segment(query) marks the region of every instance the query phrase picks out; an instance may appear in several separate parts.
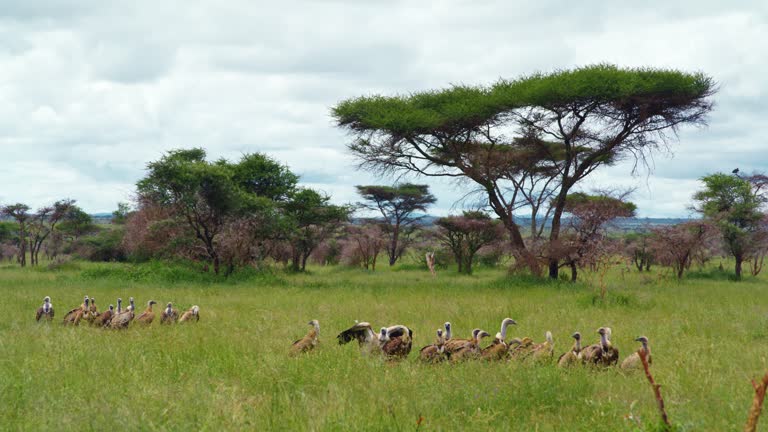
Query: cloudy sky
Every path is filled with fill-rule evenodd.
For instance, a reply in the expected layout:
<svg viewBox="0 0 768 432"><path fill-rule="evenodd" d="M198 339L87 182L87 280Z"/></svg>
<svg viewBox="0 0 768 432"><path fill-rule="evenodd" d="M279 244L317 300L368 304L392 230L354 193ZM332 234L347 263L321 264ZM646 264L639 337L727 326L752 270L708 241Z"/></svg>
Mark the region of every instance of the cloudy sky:
<svg viewBox="0 0 768 432"><path fill-rule="evenodd" d="M617 185L635 186L640 217L684 216L698 177L717 170L768 170L768 78L768 50L768 2L648 1L620 7L597 1L568 2L452 1L294 1L263 3L247 0L207 1L0 0L0 204L21 201L36 207L64 197L75 198L89 212L113 211L117 202L128 200L147 163L173 148L202 146L214 157L236 158L244 152L264 151L302 175L302 183L328 192L336 202L355 202L354 184L389 181L354 170L354 161L344 150L349 137L334 127L328 108L344 98L373 93L391 94L446 87L451 84L481 84L534 72L604 62L627 66L653 66L705 72L714 77L721 86L709 127L684 129L672 155L658 155L653 173L632 178L627 164L597 172L585 186ZM448 213L463 192L457 185L430 181L439 200L435 213Z"/></svg>

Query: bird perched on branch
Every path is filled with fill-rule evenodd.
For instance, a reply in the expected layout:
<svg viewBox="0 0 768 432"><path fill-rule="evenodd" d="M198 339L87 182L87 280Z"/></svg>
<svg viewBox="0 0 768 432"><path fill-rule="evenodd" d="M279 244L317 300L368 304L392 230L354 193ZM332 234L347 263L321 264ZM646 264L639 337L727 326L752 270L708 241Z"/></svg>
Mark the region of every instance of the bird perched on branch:
<svg viewBox="0 0 768 432"><path fill-rule="evenodd" d="M195 322L199 321L199 306L193 305L189 310L185 311L179 319L179 322L188 322L195 321Z"/></svg>
<svg viewBox="0 0 768 432"><path fill-rule="evenodd" d="M566 367L571 365L578 364L582 362L581 334L579 332L575 332L571 337L575 339L574 344L571 350L561 355L558 359L558 367Z"/></svg>
<svg viewBox="0 0 768 432"><path fill-rule="evenodd" d="M168 302L166 308L164 308L161 317L161 324L171 324L177 321L179 317L178 310L174 309L171 302Z"/></svg>
<svg viewBox="0 0 768 432"><path fill-rule="evenodd" d="M642 367L642 362L640 356L638 352L634 352L623 361L620 366L621 369L628 370L640 368ZM650 342L646 336L641 336L637 338L634 341L641 342L642 346L641 348L646 354L648 364L652 364L652 358L650 348L648 344Z"/></svg>
<svg viewBox="0 0 768 432"><path fill-rule="evenodd" d="M42 317L47 321L51 321L54 317L54 309L49 296L46 296L44 299L43 305L38 308L36 312L36 321L40 321Z"/></svg>
<svg viewBox="0 0 768 432"><path fill-rule="evenodd" d="M313 326L306 335L292 344L290 351L290 355L296 355L313 350L319 342L320 326L318 320L311 320L308 325Z"/></svg>

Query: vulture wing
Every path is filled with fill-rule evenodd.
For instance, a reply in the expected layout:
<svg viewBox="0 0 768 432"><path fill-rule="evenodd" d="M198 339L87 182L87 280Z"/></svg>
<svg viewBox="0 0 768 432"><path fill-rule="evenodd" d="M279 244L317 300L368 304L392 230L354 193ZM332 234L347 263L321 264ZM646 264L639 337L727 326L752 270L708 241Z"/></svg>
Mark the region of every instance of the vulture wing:
<svg viewBox="0 0 768 432"><path fill-rule="evenodd" d="M43 314L43 308L42 306L38 308L36 312L36 321L39 321Z"/></svg>
<svg viewBox="0 0 768 432"><path fill-rule="evenodd" d="M364 322L360 322L345 330L338 335L337 336L340 345L342 345L350 342L353 340L357 340L361 344L365 343L366 337L372 330L370 323Z"/></svg>

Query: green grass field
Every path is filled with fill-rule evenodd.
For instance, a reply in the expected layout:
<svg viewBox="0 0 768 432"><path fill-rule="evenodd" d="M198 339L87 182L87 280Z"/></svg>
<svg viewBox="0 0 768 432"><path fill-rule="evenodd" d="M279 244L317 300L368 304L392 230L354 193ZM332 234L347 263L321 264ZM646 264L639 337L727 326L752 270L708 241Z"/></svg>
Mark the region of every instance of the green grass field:
<svg viewBox="0 0 768 432"><path fill-rule="evenodd" d="M763 278L734 283L714 272L697 274L680 283L651 276L612 274L606 304L593 301L595 290L586 284L552 283L505 276L505 270L482 270L470 277L443 271L434 279L425 270L384 268L374 273L342 268L312 268L308 274L250 275L218 284L206 275L187 275L149 264L136 268L125 265L79 263L57 271L20 269L3 263L0 273L0 430L369 430L394 431L425 430L589 430L594 431L655 430L659 419L651 389L643 373L623 374L619 370L559 369L554 365L472 362L460 364L422 365L416 360L418 348L433 341L435 330L449 320L462 338L475 326L496 333L500 322L507 315L519 321L511 336L530 336L541 342L547 329L554 333L557 356L571 346L570 334L579 329L588 342L597 341L596 328L607 324L623 357L638 348L634 338L643 333L650 338L654 361L652 369L664 395L670 418L681 430L720 431L742 429L753 394L749 379L764 374L768 352L768 290ZM201 305L201 321L194 325L161 327L158 320L149 328L133 327L119 332L81 326L75 329L58 325L65 312L79 304L85 294L96 298L100 309L133 295L140 306L150 299L183 307ZM414 350L408 360L397 364L361 357L356 345L338 346L334 336L357 319L370 321L375 327L400 323L414 328ZM306 334L308 320L315 318L321 322L321 344L314 353L296 359L286 355L292 341ZM45 295L50 295L58 314L54 325L36 324L33 314Z"/></svg>

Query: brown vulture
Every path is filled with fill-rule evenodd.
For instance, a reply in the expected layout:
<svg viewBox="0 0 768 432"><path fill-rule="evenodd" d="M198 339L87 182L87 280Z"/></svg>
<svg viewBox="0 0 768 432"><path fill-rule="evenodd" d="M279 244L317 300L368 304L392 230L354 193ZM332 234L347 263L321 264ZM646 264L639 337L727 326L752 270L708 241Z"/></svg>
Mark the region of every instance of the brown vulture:
<svg viewBox="0 0 768 432"><path fill-rule="evenodd" d="M452 326L450 322L446 322L444 325L446 330L446 334L445 351L449 356L461 349L474 343L476 339L477 333L481 331L481 330L477 328L472 330L472 336L467 339L456 339L452 337Z"/></svg>
<svg viewBox="0 0 768 432"><path fill-rule="evenodd" d="M443 329L437 329L437 337L434 344L425 346L420 350L419 357L421 361L429 363L437 363L443 361L447 358L444 349L445 340L444 336Z"/></svg>
<svg viewBox="0 0 768 432"><path fill-rule="evenodd" d="M132 320L133 320L135 315L134 311L135 307L133 296L129 300L130 304L125 310L120 313L115 314L110 322L109 327L113 328L122 329L127 328ZM118 305L120 305L120 299L118 299Z"/></svg>
<svg viewBox="0 0 768 432"><path fill-rule="evenodd" d="M355 321L354 325L338 334L337 339L340 345L346 344L356 339L361 350L364 354L379 351L383 343L386 336L386 328L383 328L384 333L383 335L374 333L370 323L366 322L361 322Z"/></svg>
<svg viewBox="0 0 768 432"><path fill-rule="evenodd" d="M506 342L507 328L510 325L516 325L516 321L510 318L505 318L502 322L500 332L496 334L493 342L481 351L482 357L489 360L498 360L507 358L508 350L509 346Z"/></svg>
<svg viewBox="0 0 768 432"><path fill-rule="evenodd" d="M482 338L491 336L488 332L478 329L477 333L473 331L474 339L471 343L463 346L451 354L450 359L453 362L461 361L480 357L481 353L480 344Z"/></svg>
<svg viewBox="0 0 768 432"><path fill-rule="evenodd" d="M79 323L84 317L86 313L89 309L89 300L88 296L84 296L84 302L80 306L71 310L65 315L63 320L63 324L68 324L79 325Z"/></svg>
<svg viewBox="0 0 768 432"><path fill-rule="evenodd" d="M582 362L581 333L575 332L571 337L575 339L574 344L571 350L561 355L558 359L558 367L565 367L580 363Z"/></svg>
<svg viewBox="0 0 768 432"><path fill-rule="evenodd" d="M178 310L173 308L171 302L169 302L166 307L163 311L161 315L161 324L171 324L177 321L179 317Z"/></svg>
<svg viewBox="0 0 768 432"><path fill-rule="evenodd" d="M45 296L43 305L37 309L36 314L36 320L39 321L44 317L46 321L51 321L54 317L54 309L49 296Z"/></svg>
<svg viewBox="0 0 768 432"><path fill-rule="evenodd" d="M618 363L619 354L618 349L613 347L610 341L611 329L607 327L602 327L597 330L597 332L600 336L600 342L597 344L591 345L585 348L582 353L583 359L585 363L606 366L613 365Z"/></svg>
<svg viewBox="0 0 768 432"><path fill-rule="evenodd" d="M634 352L623 361L620 366L621 369L629 370L633 369L642 368L642 362L638 353L639 352ZM646 354L647 361L649 365L652 364L652 358L650 349L648 344L649 340L646 336L640 336L634 340L642 343L642 349Z"/></svg>
<svg viewBox="0 0 768 432"><path fill-rule="evenodd" d="M313 350L319 342L320 325L318 320L313 320L307 323L312 327L306 335L292 344L289 354L293 356Z"/></svg>
<svg viewBox="0 0 768 432"><path fill-rule="evenodd" d="M100 316L96 318L97 319L93 322L97 325L103 327L107 327L110 323L115 314L114 309L114 305L110 304L108 310L107 310L100 314Z"/></svg>
<svg viewBox="0 0 768 432"><path fill-rule="evenodd" d="M547 331L545 335L545 342L534 344L531 348L531 358L538 361L549 360L553 358L554 350L554 344L552 334L550 331Z"/></svg>
<svg viewBox="0 0 768 432"><path fill-rule="evenodd" d="M188 310L183 313L179 319L179 322L190 322L194 320L195 322L199 321L199 306L195 305Z"/></svg>
<svg viewBox="0 0 768 432"><path fill-rule="evenodd" d="M385 330L383 343L381 345L381 350L385 356L392 359L399 358L406 358L411 351L413 331L409 328L403 325L395 325L389 327Z"/></svg>
<svg viewBox="0 0 768 432"><path fill-rule="evenodd" d="M155 304L157 304L157 302L153 300L149 300L147 303L147 307L143 313L136 318L137 322L148 325L152 323L156 315L152 307Z"/></svg>

